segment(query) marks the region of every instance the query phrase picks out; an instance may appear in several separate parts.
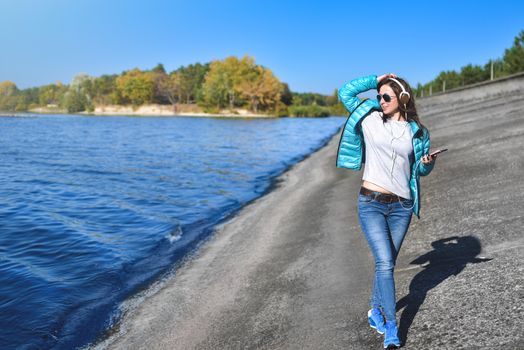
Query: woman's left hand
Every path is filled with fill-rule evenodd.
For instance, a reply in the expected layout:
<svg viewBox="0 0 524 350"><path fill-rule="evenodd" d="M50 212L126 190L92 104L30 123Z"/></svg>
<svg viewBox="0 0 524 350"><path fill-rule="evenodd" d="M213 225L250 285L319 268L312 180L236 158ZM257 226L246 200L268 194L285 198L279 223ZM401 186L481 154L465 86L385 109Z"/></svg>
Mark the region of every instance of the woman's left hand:
<svg viewBox="0 0 524 350"><path fill-rule="evenodd" d="M389 74L384 74L380 76L377 77L377 82L379 83L383 80L389 78L397 78L397 76L396 75L392 73L387 73Z"/></svg>
<svg viewBox="0 0 524 350"><path fill-rule="evenodd" d="M428 155L424 155L422 158L422 163L426 165L428 165L434 162L437 157L437 155L432 156Z"/></svg>

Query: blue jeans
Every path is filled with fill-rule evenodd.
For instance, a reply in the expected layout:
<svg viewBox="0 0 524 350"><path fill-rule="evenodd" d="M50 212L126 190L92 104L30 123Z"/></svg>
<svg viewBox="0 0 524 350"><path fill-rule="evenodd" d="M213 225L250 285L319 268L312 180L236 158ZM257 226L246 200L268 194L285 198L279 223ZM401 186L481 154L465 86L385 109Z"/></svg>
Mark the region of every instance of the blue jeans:
<svg viewBox="0 0 524 350"><path fill-rule="evenodd" d="M412 215L412 211L410 208L413 204L412 200L402 199L392 203L380 203L371 196L359 194L358 201L358 205L359 221L363 232L367 240L375 261L375 275L370 305L373 308L381 308L387 321L395 321L396 310L396 301L394 277L393 273L396 260L401 246L408 229Z"/></svg>

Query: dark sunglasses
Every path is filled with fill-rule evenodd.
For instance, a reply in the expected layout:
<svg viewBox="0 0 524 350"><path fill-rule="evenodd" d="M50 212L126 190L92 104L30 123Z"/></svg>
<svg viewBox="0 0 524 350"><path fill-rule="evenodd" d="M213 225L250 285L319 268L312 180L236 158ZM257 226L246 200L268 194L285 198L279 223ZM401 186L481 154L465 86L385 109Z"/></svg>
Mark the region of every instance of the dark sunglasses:
<svg viewBox="0 0 524 350"><path fill-rule="evenodd" d="M393 97L386 93L382 95L378 94L377 97L378 101L380 102L383 97L384 101L390 103L393 98Z"/></svg>

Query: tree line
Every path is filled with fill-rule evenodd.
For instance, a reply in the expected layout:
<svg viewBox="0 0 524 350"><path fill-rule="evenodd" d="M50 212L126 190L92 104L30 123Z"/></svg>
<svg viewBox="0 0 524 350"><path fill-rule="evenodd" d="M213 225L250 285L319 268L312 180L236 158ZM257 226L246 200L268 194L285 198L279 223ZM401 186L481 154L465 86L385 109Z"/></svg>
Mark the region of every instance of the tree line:
<svg viewBox="0 0 524 350"><path fill-rule="evenodd" d="M161 63L149 70L133 69L117 74L94 77L84 74L76 75L69 86L59 83L24 89L18 89L15 83L6 81L0 83L0 110L13 112L26 111L40 107L61 109L71 113L84 112L93 112L96 106L113 105L130 105L137 107L147 104L172 105L175 113L179 104L198 104L205 112L216 113L225 109L233 110L244 108L256 113L266 113L281 116L291 115L300 116L325 116L335 114L344 114L343 108L338 101L336 92L331 96L312 93L295 93L290 90L288 84L280 81L270 69L257 64L253 58L246 55L240 59L233 56L203 64L197 63L182 67L168 73Z"/></svg>
<svg viewBox="0 0 524 350"><path fill-rule="evenodd" d="M493 72L493 79L504 77L513 74L524 71L524 29L514 39L513 45L504 52L503 57L488 61L483 65L477 65L469 64L461 68L460 71L451 70L447 71L442 71L436 78L424 85L420 84L414 89L416 96L421 97L430 95L430 94L449 90L463 86L490 80Z"/></svg>
<svg viewBox="0 0 524 350"><path fill-rule="evenodd" d="M270 69L257 64L253 58L247 55L241 58L233 56L203 64L198 63L180 67L168 73L161 63L149 70L133 69L117 74L94 77L84 74L76 75L69 85L58 83L24 89L19 89L14 82L6 81L0 82L0 111L15 112L29 111L39 107L54 108L72 113L87 111L92 113L97 106L116 105L130 105L137 107L146 104L172 105L175 113L179 104L196 104L206 112L215 113L225 109L233 110L243 108L255 113L272 114L278 116L314 116L343 115L347 113L338 100L336 89L332 95L292 92L287 83L280 81ZM457 71L443 71L436 78L424 85L418 84L414 91L419 97L467 85L505 76L524 71L524 29L514 39L513 46L505 50L503 57L490 61L483 65L468 64Z"/></svg>

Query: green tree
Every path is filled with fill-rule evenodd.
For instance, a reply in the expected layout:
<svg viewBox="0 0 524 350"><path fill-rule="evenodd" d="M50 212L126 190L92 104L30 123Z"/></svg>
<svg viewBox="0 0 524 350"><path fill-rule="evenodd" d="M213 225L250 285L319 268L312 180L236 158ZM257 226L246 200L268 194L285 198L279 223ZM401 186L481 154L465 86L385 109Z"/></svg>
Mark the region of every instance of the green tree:
<svg viewBox="0 0 524 350"><path fill-rule="evenodd" d="M221 61L213 61L210 65L210 69L205 78L205 81L203 87L203 97L204 95L203 104L207 107L213 107L217 109L224 108L231 101L230 96L233 92L233 86L234 86L231 73Z"/></svg>
<svg viewBox="0 0 524 350"><path fill-rule="evenodd" d="M64 96L62 106L70 113L75 113L87 110L90 111L94 111L94 106L93 99L96 93L95 90L94 78L87 75L87 74L82 73L76 75L73 79L67 91Z"/></svg>
<svg viewBox="0 0 524 350"><path fill-rule="evenodd" d="M15 83L8 81L0 82L0 111L15 111L18 104L19 98L18 93L19 91Z"/></svg>
<svg viewBox="0 0 524 350"><path fill-rule="evenodd" d="M183 66L176 70L176 72L179 78L181 94L182 96L181 102L190 103L194 103L198 98L202 89L204 83L205 77L210 68L210 64L203 64L197 63L195 64L191 64L186 67Z"/></svg>
<svg viewBox="0 0 524 350"><path fill-rule="evenodd" d="M326 106L334 106L338 104L339 103L338 96L338 89L335 89L332 95L328 96L325 97L326 102Z"/></svg>
<svg viewBox="0 0 524 350"><path fill-rule="evenodd" d="M167 99L175 108L177 103L179 103L181 99L181 95L180 78L179 73L173 72L169 75L162 75L158 82L159 86L159 91L165 99Z"/></svg>
<svg viewBox="0 0 524 350"><path fill-rule="evenodd" d="M246 106L252 110L256 111L261 110L275 110L281 98L282 85L269 69L263 67L256 64L254 58L245 55L242 59L232 56L220 61L215 61L211 62L209 70L205 77L203 88L203 105L208 108L212 106L215 110L228 106L231 110L235 107Z"/></svg>
<svg viewBox="0 0 524 350"><path fill-rule="evenodd" d="M326 106L327 102L326 97L320 94L316 93L293 93L293 104L298 106L299 105L313 105Z"/></svg>
<svg viewBox="0 0 524 350"><path fill-rule="evenodd" d="M39 88L37 87L34 87L30 88L24 89L19 92L19 100L17 106L17 110L20 111L25 111L38 106L39 104Z"/></svg>
<svg viewBox="0 0 524 350"><path fill-rule="evenodd" d="M433 92L439 92L444 90L444 89L448 90L459 87L463 84L463 80L461 75L455 71L442 71L432 83L433 88Z"/></svg>
<svg viewBox="0 0 524 350"><path fill-rule="evenodd" d="M155 73L164 74L166 74L166 71L163 64L162 63L158 63L151 71Z"/></svg>
<svg viewBox="0 0 524 350"><path fill-rule="evenodd" d="M87 110L86 109L89 104L86 95L77 89L73 88L66 93L64 97L64 106L69 113L75 113Z"/></svg>
<svg viewBox="0 0 524 350"><path fill-rule="evenodd" d="M59 82L56 84L51 84L43 86L39 88L39 103L41 106L54 105L59 105L59 104L68 88Z"/></svg>
<svg viewBox="0 0 524 350"><path fill-rule="evenodd" d="M152 102L154 94L155 84L154 74L150 72L143 72L137 68L133 69L133 70L126 72L116 79L116 86L119 93L123 98L120 102L125 102L129 101L135 107L143 104Z"/></svg>
<svg viewBox="0 0 524 350"><path fill-rule="evenodd" d="M20 94L18 94L17 99L17 103L15 107L15 111L28 111L31 107L32 103L31 99L30 94L26 93L27 90L22 90Z"/></svg>
<svg viewBox="0 0 524 350"><path fill-rule="evenodd" d="M151 99L151 102L159 104L166 104L170 102L166 97L162 89L164 87L163 83L168 77L162 64L158 64L156 67L148 72L147 73L152 80L154 88L153 91L153 95Z"/></svg>
<svg viewBox="0 0 524 350"><path fill-rule="evenodd" d="M11 112L16 110L17 102L18 104L18 98L15 96L0 96L0 111L7 111Z"/></svg>
<svg viewBox="0 0 524 350"><path fill-rule="evenodd" d="M505 50L503 59L505 70L507 74L512 74L524 71L524 29L514 39L514 43L512 47Z"/></svg>
<svg viewBox="0 0 524 350"><path fill-rule="evenodd" d="M254 59L246 55L242 59L232 56L220 61L215 61L211 62L209 71L206 75L203 87L204 105L208 106L212 106L219 109L228 106L232 109L236 106L242 106L245 102L242 95L240 87L245 80L250 78L256 66Z"/></svg>
<svg viewBox="0 0 524 350"><path fill-rule="evenodd" d="M468 85L484 81L489 79L489 72L486 72L481 66L469 64L461 68L460 74L462 79L463 85Z"/></svg>
<svg viewBox="0 0 524 350"><path fill-rule="evenodd" d="M116 78L119 76L115 74L113 75L103 75L93 79L93 103L101 105L117 104L119 103L119 99L116 86Z"/></svg>
<svg viewBox="0 0 524 350"><path fill-rule="evenodd" d="M494 59L496 60L491 60L487 63L484 65L484 69L487 73L490 78L491 76L491 64L493 64L493 73L494 77L492 78L496 79L505 76L506 74L503 60L501 59Z"/></svg>
<svg viewBox="0 0 524 350"><path fill-rule="evenodd" d="M18 91L18 89L15 83L11 81L2 81L4 82L0 82L0 96L11 96L15 95Z"/></svg>
<svg viewBox="0 0 524 350"><path fill-rule="evenodd" d="M342 103L339 101L338 96L338 89L335 89L333 95L327 97L327 104L330 108L330 115L339 115L337 116L347 115L347 111Z"/></svg>
<svg viewBox="0 0 524 350"><path fill-rule="evenodd" d="M293 95L287 83L282 83L281 96L281 102L285 104L286 106L290 106L292 104L293 100Z"/></svg>

